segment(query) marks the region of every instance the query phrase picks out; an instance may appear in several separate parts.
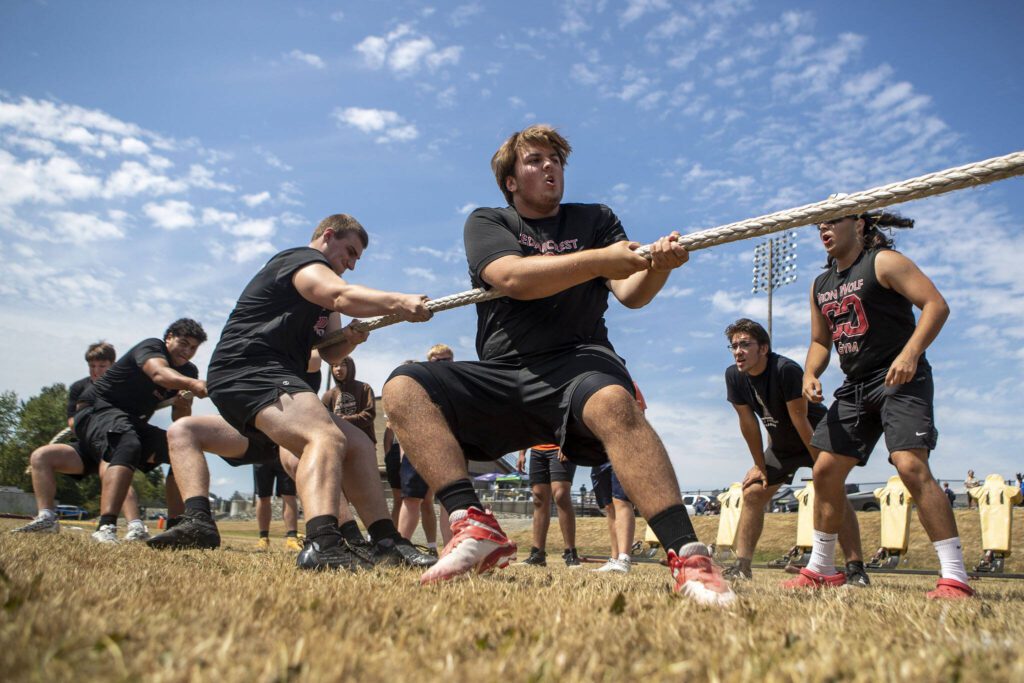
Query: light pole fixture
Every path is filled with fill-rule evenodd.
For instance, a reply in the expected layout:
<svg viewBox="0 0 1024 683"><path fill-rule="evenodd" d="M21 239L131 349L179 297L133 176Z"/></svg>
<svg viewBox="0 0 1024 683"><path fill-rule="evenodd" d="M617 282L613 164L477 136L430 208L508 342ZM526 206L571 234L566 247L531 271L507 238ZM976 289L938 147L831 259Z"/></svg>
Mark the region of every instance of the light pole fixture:
<svg viewBox="0 0 1024 683"><path fill-rule="evenodd" d="M768 334L772 337L772 322L773 290L797 280L796 265L797 232L787 231L778 236L767 239L755 247L753 261L753 276L751 293L755 294L760 291L768 293Z"/></svg>

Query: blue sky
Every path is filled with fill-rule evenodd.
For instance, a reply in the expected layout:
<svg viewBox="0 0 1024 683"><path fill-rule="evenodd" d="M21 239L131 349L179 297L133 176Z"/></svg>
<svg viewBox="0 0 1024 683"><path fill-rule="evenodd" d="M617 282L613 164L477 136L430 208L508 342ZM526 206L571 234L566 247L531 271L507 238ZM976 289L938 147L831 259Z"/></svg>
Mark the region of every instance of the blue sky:
<svg viewBox="0 0 1024 683"><path fill-rule="evenodd" d="M84 347L102 337L122 351L183 315L200 319L215 340L240 290L271 253L305 242L320 217L337 212L353 213L371 232L371 245L351 279L366 285L440 296L469 288L461 237L465 216L473 207L503 204L487 161L504 136L533 122L554 123L576 147L566 173L566 201L607 202L636 241L649 242L672 229L690 232L1024 148L1021 130L1024 6L1013 2L986 3L983 9L952 2L782 3L569 0L551 3L304 2L142 3L4 2L0 9L0 383L26 397L55 381L70 382L85 374ZM1008 476L1024 468L1014 401L1024 359L1018 256L1024 249L1021 179L902 206L919 224L896 241L931 276L952 305L952 316L929 354L936 373L939 446L932 461L937 475L961 481L967 467ZM683 488L720 486L743 476L750 460L724 393L725 325L741 315L765 317L765 295L750 295L751 260L756 240L696 252L656 301L639 312L611 306L612 339L648 398L651 419L669 448ZM399 325L376 332L355 355L361 377L378 391L391 368L442 340L462 359L473 358L474 312L468 308L441 314L425 325ZM798 282L776 292L775 349L803 363L808 336L807 289L825 259L811 229L799 231ZM251 475L213 460L214 491L251 490ZM892 473L880 448L858 481L881 481ZM829 394L841 380L834 366L822 380ZM196 357L203 371L213 348L212 340Z"/></svg>

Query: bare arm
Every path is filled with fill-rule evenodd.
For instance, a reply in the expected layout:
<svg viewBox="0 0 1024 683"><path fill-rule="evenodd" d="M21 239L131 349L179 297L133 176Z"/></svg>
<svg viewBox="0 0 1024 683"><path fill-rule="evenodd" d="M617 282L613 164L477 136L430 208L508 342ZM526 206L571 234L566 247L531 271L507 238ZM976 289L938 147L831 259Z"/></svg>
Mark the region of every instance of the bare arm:
<svg viewBox="0 0 1024 683"><path fill-rule="evenodd" d="M603 278L611 280L622 279L649 268L649 263L645 258L635 253L638 243L621 241L606 247L559 255L541 255L527 256L509 255L498 258L486 266L480 274L482 279L504 295L519 300L531 300L544 298L596 278Z"/></svg>
<svg viewBox="0 0 1024 683"><path fill-rule="evenodd" d="M142 368L146 375L157 385L167 389L186 390L201 398L207 397L206 383L202 380L190 378L173 369L164 358L154 357L145 361Z"/></svg>
<svg viewBox="0 0 1024 683"><path fill-rule="evenodd" d="M910 259L895 251L883 250L877 256L875 262L876 277L882 285L899 293L921 310L915 330L901 352L892 363L886 376L885 384L890 386L908 382L914 377L920 357L939 334L949 314L948 304L932 282Z"/></svg>
<svg viewBox="0 0 1024 683"><path fill-rule="evenodd" d="M345 282L323 263L313 263L299 269L292 277L292 281L297 290L303 298L324 308L354 317L366 317L393 314L398 314L403 320L416 322L428 320L432 314L425 308L426 296L382 291Z"/></svg>
<svg viewBox="0 0 1024 683"><path fill-rule="evenodd" d="M611 291L622 304L630 308L639 308L649 303L663 287L672 271L686 263L690 257L688 251L678 243L679 233L675 231L669 235L661 238L651 246L652 258L649 269L635 273L626 279L610 280L608 284Z"/></svg>
<svg viewBox="0 0 1024 683"><path fill-rule="evenodd" d="M806 398L802 397L787 402L786 407L791 421L808 451L812 456L816 457L818 451L810 445L811 438L813 434L813 429L808 418L808 402Z"/></svg>
<svg viewBox="0 0 1024 683"><path fill-rule="evenodd" d="M752 408L748 405L732 404L737 414L741 433L746 442L754 463L754 465L744 478L743 485L744 489L753 484L759 483L763 486L767 486L767 478L762 435L760 429L757 417Z"/></svg>
<svg viewBox="0 0 1024 683"><path fill-rule="evenodd" d="M345 340L314 352L319 354L316 358L334 365L351 354L357 346L367 340L369 333L357 329L350 324L345 327ZM331 313L325 333L330 334L341 328L341 319L339 313Z"/></svg>
<svg viewBox="0 0 1024 683"><path fill-rule="evenodd" d="M519 451L516 468L517 472L522 473L526 473L526 452L528 452L524 449Z"/></svg>
<svg viewBox="0 0 1024 683"><path fill-rule="evenodd" d="M828 366L831 352L831 332L827 321L821 313L814 300L814 289L812 283L810 296L811 316L811 338L804 366L803 395L809 402L818 403L823 402L822 386L818 379Z"/></svg>
<svg viewBox="0 0 1024 683"><path fill-rule="evenodd" d="M172 421L176 421L182 418L191 416L192 412L192 399L190 394L188 398L179 393L179 394L174 401L171 412Z"/></svg>

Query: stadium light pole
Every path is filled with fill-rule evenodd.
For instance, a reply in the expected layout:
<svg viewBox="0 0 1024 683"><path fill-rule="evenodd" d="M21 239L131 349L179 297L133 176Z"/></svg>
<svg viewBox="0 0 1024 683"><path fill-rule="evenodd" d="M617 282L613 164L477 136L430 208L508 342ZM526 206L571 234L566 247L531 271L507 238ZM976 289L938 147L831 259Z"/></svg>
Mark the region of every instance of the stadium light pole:
<svg viewBox="0 0 1024 683"><path fill-rule="evenodd" d="M772 337L773 290L791 283L797 279L796 268L796 252L797 244L795 231L786 231L782 235L765 240L755 247L753 261L753 277L751 294L755 294L760 290L768 293L768 334Z"/></svg>

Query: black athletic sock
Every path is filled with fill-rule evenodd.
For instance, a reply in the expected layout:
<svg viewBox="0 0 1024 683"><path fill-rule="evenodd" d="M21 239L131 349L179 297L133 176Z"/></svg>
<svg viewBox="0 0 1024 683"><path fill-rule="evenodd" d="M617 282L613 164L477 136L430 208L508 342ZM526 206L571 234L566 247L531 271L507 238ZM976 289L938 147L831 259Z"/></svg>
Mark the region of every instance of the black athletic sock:
<svg viewBox="0 0 1024 683"><path fill-rule="evenodd" d="M184 504L186 512L198 513L205 518L212 519L212 516L209 498L205 496L195 496L185 500Z"/></svg>
<svg viewBox="0 0 1024 683"><path fill-rule="evenodd" d="M436 497L448 512L450 514L456 511L463 510L473 507L483 510L483 506L478 497L471 481L469 478L459 480L437 491Z"/></svg>
<svg viewBox="0 0 1024 683"><path fill-rule="evenodd" d="M344 539L350 543L363 543L365 540L357 524L354 520L350 520L340 525L339 529Z"/></svg>
<svg viewBox="0 0 1024 683"><path fill-rule="evenodd" d="M338 521L336 516L330 515L322 515L308 520L306 523L306 536L317 543L323 549L333 547L340 544L342 537L338 530Z"/></svg>
<svg viewBox="0 0 1024 683"><path fill-rule="evenodd" d="M685 507L682 503L670 507L652 516L647 522L666 551L671 550L678 552L685 544L697 541L698 539Z"/></svg>
<svg viewBox="0 0 1024 683"><path fill-rule="evenodd" d="M259 531L259 537L262 538L269 538L269 530L265 531Z"/></svg>
<svg viewBox="0 0 1024 683"><path fill-rule="evenodd" d="M97 530L98 529L106 525L112 525L116 526L117 522L118 514L113 515L100 515L97 526Z"/></svg>
<svg viewBox="0 0 1024 683"><path fill-rule="evenodd" d="M861 573L865 573L865 565L863 561L851 561L846 563L846 567L847 571L856 571Z"/></svg>
<svg viewBox="0 0 1024 683"><path fill-rule="evenodd" d="M170 530L181 522L181 516L177 516L175 517L170 517L166 518L165 529Z"/></svg>
<svg viewBox="0 0 1024 683"><path fill-rule="evenodd" d="M287 538L292 537L297 537L297 530L288 530L290 531L286 531L285 537Z"/></svg>
<svg viewBox="0 0 1024 683"><path fill-rule="evenodd" d="M375 544L386 539L390 539L397 542L403 539L398 532L393 522L390 518L385 518L370 524L367 529L371 542Z"/></svg>

